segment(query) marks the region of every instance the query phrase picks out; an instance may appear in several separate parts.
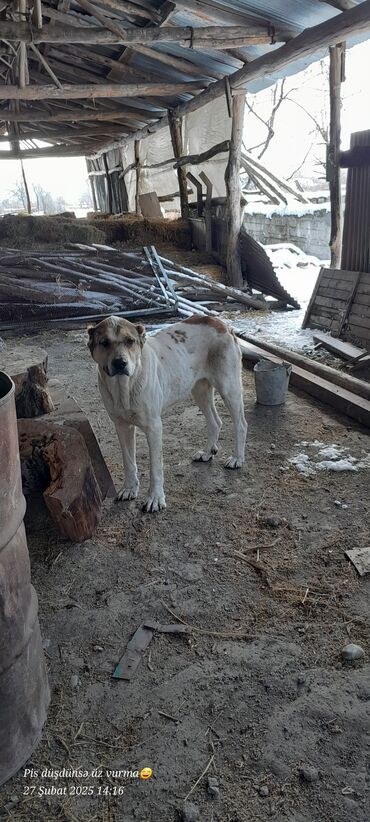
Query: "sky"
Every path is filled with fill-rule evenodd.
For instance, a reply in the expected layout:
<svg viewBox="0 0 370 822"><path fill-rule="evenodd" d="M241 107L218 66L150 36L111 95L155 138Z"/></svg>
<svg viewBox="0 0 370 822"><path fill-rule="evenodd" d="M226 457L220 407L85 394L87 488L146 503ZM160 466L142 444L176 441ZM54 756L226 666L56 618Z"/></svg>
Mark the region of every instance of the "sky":
<svg viewBox="0 0 370 822"><path fill-rule="evenodd" d="M274 137L262 161L280 176L287 177L301 162L312 143L313 124L308 115L293 102L285 101L277 113ZM348 148L351 131L370 129L370 96L368 90L370 71L370 40L349 49L346 55L346 80L342 85L342 149ZM24 161L27 178L32 190L32 184L39 184L55 197L62 196L68 205L77 205L80 197L87 187L87 172L84 158L33 159ZM317 116L321 116L322 109L328 110L328 85L320 70L319 64L314 64L304 71L286 79L286 89L290 89L291 97ZM3 159L0 163L0 200L9 197L20 174L19 161ZM249 149L265 137L267 131L253 114L247 114L245 119L244 142ZM271 109L271 90L267 89L256 95L248 95L248 101L262 117L267 118ZM310 152L304 167L304 177L317 173L316 158L324 150L319 148Z"/></svg>

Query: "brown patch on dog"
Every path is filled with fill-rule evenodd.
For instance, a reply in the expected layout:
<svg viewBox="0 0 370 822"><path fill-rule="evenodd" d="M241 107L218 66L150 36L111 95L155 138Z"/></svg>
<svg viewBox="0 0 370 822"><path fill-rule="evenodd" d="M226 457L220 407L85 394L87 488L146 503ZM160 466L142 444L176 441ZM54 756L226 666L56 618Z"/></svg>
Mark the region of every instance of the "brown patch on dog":
<svg viewBox="0 0 370 822"><path fill-rule="evenodd" d="M204 316L198 316L196 315L191 317L184 320L184 323L195 325L206 325L212 327L220 333L228 333L228 328L220 319L212 317Z"/></svg>
<svg viewBox="0 0 370 822"><path fill-rule="evenodd" d="M185 332L179 330L175 330L174 333L175 337L177 338L176 341L177 342L182 342L184 343L186 341L187 337Z"/></svg>

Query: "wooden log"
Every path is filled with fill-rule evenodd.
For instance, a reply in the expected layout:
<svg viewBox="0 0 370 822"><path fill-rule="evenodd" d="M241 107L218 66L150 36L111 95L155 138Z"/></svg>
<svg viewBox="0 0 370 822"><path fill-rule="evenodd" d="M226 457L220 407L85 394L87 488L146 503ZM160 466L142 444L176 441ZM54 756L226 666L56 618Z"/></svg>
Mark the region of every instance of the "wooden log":
<svg viewBox="0 0 370 822"><path fill-rule="evenodd" d="M85 99L130 97L149 97L155 95L164 96L174 96L186 93L190 94L204 87L204 83L190 81L186 83L135 83L123 84L119 83L109 84L105 83L91 84L64 84L59 87L44 85L30 85L23 88L9 85L0 86L0 100L56 100ZM73 118L69 112L69 120Z"/></svg>
<svg viewBox="0 0 370 822"><path fill-rule="evenodd" d="M354 378L349 375L327 365L286 349L275 344L258 339L253 336L245 334L239 335L242 339L251 344L257 346L265 352L299 367L351 392L356 395L370 401L370 383Z"/></svg>
<svg viewBox="0 0 370 822"><path fill-rule="evenodd" d="M23 347L10 347L0 352L0 369L9 375L15 384L15 397L17 417L31 418L52 412L54 408L52 399L48 390L47 369L47 352L43 349L30 346Z"/></svg>
<svg viewBox="0 0 370 822"><path fill-rule="evenodd" d="M180 197L181 215L183 219L188 219L189 214L188 189L186 175L186 169L183 164L180 165L183 152L182 125L182 119L175 117L171 111L169 111L169 126L173 150L175 159L180 162L176 165L179 187Z"/></svg>
<svg viewBox="0 0 370 822"><path fill-rule="evenodd" d="M71 427L60 425L59 421L49 422L44 419L32 420L19 419L18 424L19 443L21 461L25 461L32 472L32 463L45 463L50 474L50 483L43 493L44 499L53 520L62 534L74 542L81 542L92 537L99 521L102 503L102 498L84 439L78 431Z"/></svg>
<svg viewBox="0 0 370 822"><path fill-rule="evenodd" d="M89 454L93 470L103 499L108 498L114 498L116 495L116 490L111 476L90 423L86 416L81 409L73 397L69 396L64 387L58 380L54 379L49 381L49 389L54 405L54 410L48 418L48 421L71 427L77 430L83 438Z"/></svg>
<svg viewBox="0 0 370 822"><path fill-rule="evenodd" d="M232 127L228 162L225 172L225 180L227 199L226 215L227 231L226 267L228 284L240 288L243 284L243 279L241 261L241 254L239 242L239 235L242 217L240 203L241 194L240 173L241 151L243 134L245 103L245 94L233 97L232 106Z"/></svg>
<svg viewBox="0 0 370 822"><path fill-rule="evenodd" d="M330 129L330 138L327 157L327 179L329 183L331 211L331 230L329 243L331 255L331 268L338 268L340 263L341 237L341 190L340 179L341 175L339 162L341 135L341 91L342 61L345 47L341 44L329 48L330 65L329 70Z"/></svg>
<svg viewBox="0 0 370 822"><path fill-rule="evenodd" d="M188 165L199 165L219 154L228 152L230 147L230 142L228 139L213 146L206 151L196 155L195 154L189 155L184 155L179 159L176 160L174 167L178 169L183 166ZM163 165L168 163L170 161L165 161Z"/></svg>
<svg viewBox="0 0 370 822"><path fill-rule="evenodd" d="M148 111L144 116L144 111L137 109L133 110L123 109L108 110L104 109L91 111L87 110L73 110L69 109L64 111L52 114L46 110L17 112L0 110L0 121L15 122L37 123L44 122L56 123L60 122L71 123L95 121L128 120L149 120L153 118L153 114ZM116 128L118 124L114 124Z"/></svg>
<svg viewBox="0 0 370 822"><path fill-rule="evenodd" d="M140 174L141 170L140 159L140 151L141 141L137 139L134 143L135 170L136 183L135 198L135 211L137 215L141 215L140 203L139 199L140 191Z"/></svg>
<svg viewBox="0 0 370 822"><path fill-rule="evenodd" d="M180 27L135 27L131 28L117 27L117 33L101 27L77 25L73 26L53 24L44 25L41 31L31 31L27 23L15 23L11 21L2 21L1 28L2 38L10 42L38 43L61 43L102 44L106 45L119 44L127 45L155 43L160 42L174 42L180 46L198 49L225 49L238 46L271 43L271 35L267 27L221 26L210 26L195 28L190 26Z"/></svg>

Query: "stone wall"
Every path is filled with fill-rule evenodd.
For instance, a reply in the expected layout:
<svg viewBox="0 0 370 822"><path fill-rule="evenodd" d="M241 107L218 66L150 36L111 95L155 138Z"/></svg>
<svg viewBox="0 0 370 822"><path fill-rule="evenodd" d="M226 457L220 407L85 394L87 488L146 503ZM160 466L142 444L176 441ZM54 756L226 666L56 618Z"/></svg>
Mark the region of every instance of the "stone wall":
<svg viewBox="0 0 370 822"><path fill-rule="evenodd" d="M330 212L321 209L312 213L299 215L273 214L269 216L259 213L246 213L244 217L244 225L246 230L258 241L264 245L280 243L292 243L308 254L313 255L323 260L328 260L330 256L329 246L330 232Z"/></svg>

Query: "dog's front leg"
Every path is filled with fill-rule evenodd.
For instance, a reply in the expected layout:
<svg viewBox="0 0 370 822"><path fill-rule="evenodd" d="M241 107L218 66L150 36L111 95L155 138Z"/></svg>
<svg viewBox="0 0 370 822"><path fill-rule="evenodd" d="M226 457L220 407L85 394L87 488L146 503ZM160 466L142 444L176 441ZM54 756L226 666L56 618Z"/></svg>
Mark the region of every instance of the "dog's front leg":
<svg viewBox="0 0 370 822"><path fill-rule="evenodd" d="M127 500L131 500L137 497L139 489L139 483L136 462L136 429L134 425L129 425L121 419L115 421L115 425L122 452L125 479L123 487L116 497L117 501Z"/></svg>
<svg viewBox="0 0 370 822"><path fill-rule="evenodd" d="M149 493L143 507L143 511L154 512L164 509L166 506L163 484L162 440L162 423L160 418L151 422L150 426L145 431L149 447L150 467L150 484Z"/></svg>

